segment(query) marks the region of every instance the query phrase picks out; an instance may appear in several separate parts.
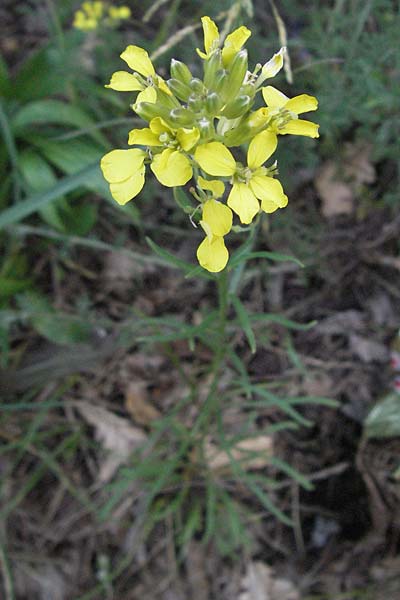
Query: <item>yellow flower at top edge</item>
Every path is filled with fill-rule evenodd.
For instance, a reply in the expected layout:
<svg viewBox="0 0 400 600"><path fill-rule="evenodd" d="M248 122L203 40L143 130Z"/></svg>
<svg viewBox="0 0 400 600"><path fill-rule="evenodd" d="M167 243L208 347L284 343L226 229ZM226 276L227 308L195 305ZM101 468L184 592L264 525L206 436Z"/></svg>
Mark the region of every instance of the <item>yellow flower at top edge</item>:
<svg viewBox="0 0 400 600"><path fill-rule="evenodd" d="M237 163L229 150L219 142L212 142L198 146L195 152L195 159L206 173L216 176L231 176L233 184L227 200L228 205L239 217L242 223L247 224L251 223L255 215L259 213L261 203L261 210L267 213L271 213L287 205L288 200L279 181L268 175L267 169L261 165L272 155L276 148L277 142L276 134L269 131L263 131L255 136L250 143L247 154L247 167Z"/></svg>
<svg viewBox="0 0 400 600"><path fill-rule="evenodd" d="M113 73L110 82L106 87L118 91L140 91L135 102L155 102L156 98L155 87L158 87L170 96L171 92L163 79L157 75L152 62L146 50L137 46L129 45L120 56L134 72L120 71ZM154 91L149 93L149 88Z"/></svg>
<svg viewBox="0 0 400 600"><path fill-rule="evenodd" d="M241 49L247 40L251 36L251 32L246 26L241 26L228 35L225 40L222 51L222 59L224 66L227 66ZM199 56L204 59L208 59L215 50L219 47L220 41L220 36L218 28L214 21L209 16L204 16L201 20L202 22L204 38L204 53L199 49L196 50Z"/></svg>
<svg viewBox="0 0 400 600"><path fill-rule="evenodd" d="M319 138L318 127L320 126L315 123L302 119L298 119L298 115L303 113L317 110L318 106L318 102L315 97L305 94L300 95L290 99L284 94L272 86L262 87L262 94L269 110L269 113L272 118L272 123L267 127L277 134L283 135L288 134L299 135L314 138Z"/></svg>

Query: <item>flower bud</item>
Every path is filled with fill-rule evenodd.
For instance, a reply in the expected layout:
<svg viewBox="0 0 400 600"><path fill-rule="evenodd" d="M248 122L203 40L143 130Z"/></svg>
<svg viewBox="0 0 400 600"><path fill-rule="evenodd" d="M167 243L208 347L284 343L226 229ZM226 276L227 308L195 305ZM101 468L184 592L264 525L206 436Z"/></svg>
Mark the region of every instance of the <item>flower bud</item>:
<svg viewBox="0 0 400 600"><path fill-rule="evenodd" d="M200 79L196 78L192 78L189 85L190 85L190 87L194 92L199 94L204 93L204 85L202 81Z"/></svg>
<svg viewBox="0 0 400 600"><path fill-rule="evenodd" d="M173 59L172 58L170 68L171 78L176 79L182 83L188 85L192 79L192 75L188 67L183 62Z"/></svg>
<svg viewBox="0 0 400 600"><path fill-rule="evenodd" d="M176 125L180 127L188 127L193 126L195 120L195 116L192 111L185 108L179 107L181 108L176 108L171 111L169 116L171 121Z"/></svg>
<svg viewBox="0 0 400 600"><path fill-rule="evenodd" d="M177 79L173 78L166 81L169 88L176 97L185 102L187 102L189 97L191 93L191 89L187 85L183 83Z"/></svg>
<svg viewBox="0 0 400 600"><path fill-rule="evenodd" d="M170 111L166 107L162 106L157 103L139 102L132 106L134 110L140 117L149 122L156 117L160 117L167 121L170 121L169 116Z"/></svg>
<svg viewBox="0 0 400 600"><path fill-rule="evenodd" d="M251 102L250 96L246 95L241 95L233 100L233 101L228 103L221 112L221 115L229 119L237 118L245 113L249 109Z"/></svg>
<svg viewBox="0 0 400 600"><path fill-rule="evenodd" d="M217 73L222 67L221 51L219 49L212 53L209 59L205 61L204 66L204 86L208 89L213 91Z"/></svg>
<svg viewBox="0 0 400 600"><path fill-rule="evenodd" d="M213 91L219 94L225 89L229 76L227 71L223 69L220 69L216 74L214 80Z"/></svg>
<svg viewBox="0 0 400 600"><path fill-rule="evenodd" d="M244 78L247 72L248 65L248 61L247 50L244 49L237 53L231 64L227 85L225 86L223 91L226 98L231 99L235 97L243 84Z"/></svg>
<svg viewBox="0 0 400 600"><path fill-rule="evenodd" d="M218 95L214 92L208 94L206 98L205 103L206 112L212 117L216 116L219 112L222 105L222 101Z"/></svg>
<svg viewBox="0 0 400 600"><path fill-rule="evenodd" d="M202 140L206 140L213 137L215 134L214 128L212 123L208 118L204 117L198 121L196 125L200 132L200 136Z"/></svg>
<svg viewBox="0 0 400 600"><path fill-rule="evenodd" d="M189 97L187 104L188 104L188 108L194 112L198 112L202 110L204 105L203 101L200 97L195 94L191 94Z"/></svg>
<svg viewBox="0 0 400 600"><path fill-rule="evenodd" d="M157 89L156 87L157 95L157 103L158 103L167 108L172 109L180 107L180 103L179 102L175 97L174 95L171 95L165 92L158 87Z"/></svg>

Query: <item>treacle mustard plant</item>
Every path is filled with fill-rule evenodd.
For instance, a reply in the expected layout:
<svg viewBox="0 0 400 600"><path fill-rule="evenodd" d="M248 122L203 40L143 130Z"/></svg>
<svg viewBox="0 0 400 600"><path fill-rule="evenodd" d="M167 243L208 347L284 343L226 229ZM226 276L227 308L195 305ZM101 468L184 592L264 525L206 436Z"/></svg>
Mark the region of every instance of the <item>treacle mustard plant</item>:
<svg viewBox="0 0 400 600"><path fill-rule="evenodd" d="M193 179L195 184L190 190L197 204L190 219L195 226L197 221L205 232L205 237L198 248L197 257L202 268L214 273L222 271L228 263L229 255L224 239L232 230L234 213L244 225L251 225L259 212L270 213L287 206L288 200L278 179L276 162L269 166L264 164L275 153L279 135L293 134L317 138L319 125L299 118L299 114L316 110L318 103L314 97L304 94L290 99L274 87L264 85L265 81L274 77L283 66L285 48L281 48L267 63L257 65L249 72L247 50L243 48L251 33L247 27L241 26L228 35L223 43L217 25L206 15L202 20L204 36L204 50L196 49L203 62L203 80L194 77L187 65L175 59L171 61L170 78L166 81L157 74L146 50L134 45L128 46L121 56L132 72L118 71L113 74L107 87L120 92L139 92L132 106L133 111L148 123L148 127L129 131L128 144L135 148L113 150L104 156L101 162L102 173L110 185L111 194L121 206L140 194L145 181L146 164L161 184L167 187L183 186ZM238 161L230 149L248 144L247 164ZM259 91L266 105L254 111L253 106Z"/></svg>

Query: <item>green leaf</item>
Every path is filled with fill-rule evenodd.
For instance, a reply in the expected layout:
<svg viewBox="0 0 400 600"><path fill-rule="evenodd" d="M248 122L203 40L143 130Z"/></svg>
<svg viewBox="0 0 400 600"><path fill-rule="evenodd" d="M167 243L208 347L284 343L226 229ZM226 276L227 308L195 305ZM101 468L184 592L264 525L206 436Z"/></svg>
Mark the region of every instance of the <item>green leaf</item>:
<svg viewBox="0 0 400 600"><path fill-rule="evenodd" d="M229 297L231 300L234 307L239 320L239 322L247 338L252 353L254 354L256 350L256 341L254 333L251 327L250 321L249 314L244 306L238 297L234 295L230 295Z"/></svg>
<svg viewBox="0 0 400 600"><path fill-rule="evenodd" d="M307 331L316 325L317 321L312 321L306 324L298 323L281 316L268 313L267 314L261 313L249 315L250 321L254 323L263 322L269 322L279 324L293 330Z"/></svg>
<svg viewBox="0 0 400 600"><path fill-rule="evenodd" d="M367 438L383 438L400 436L400 394L393 392L385 397L384 399L375 405L367 416L364 426L364 431Z"/></svg>
<svg viewBox="0 0 400 600"><path fill-rule="evenodd" d="M60 52L54 48L49 47L41 49L25 62L15 78L14 87L14 94L16 98L22 101L31 101L55 93L62 94L66 92L67 79L65 75L65 64L63 64L63 58Z"/></svg>
<svg viewBox="0 0 400 600"><path fill-rule="evenodd" d="M15 134L22 133L33 125L39 125L54 124L72 126L79 128L85 128L96 124L93 118L82 109L72 104L68 104L60 100L50 99L43 99L34 101L24 105L14 114L11 120L11 125ZM107 145L106 139L98 130L93 130L89 132L91 136L95 138L102 144Z"/></svg>
<svg viewBox="0 0 400 600"><path fill-rule="evenodd" d="M36 152L31 149L27 149L22 152L19 157L19 167L22 175L30 192L35 192L44 191L52 188L57 182L57 178L52 168L46 160ZM41 216L46 223L61 231L66 231L59 212L60 206L66 206L65 198L61 197L50 204L39 210Z"/></svg>
<svg viewBox="0 0 400 600"><path fill-rule="evenodd" d="M67 233L71 233L75 235L85 235L92 229L96 222L98 211L97 206L92 204L81 204L81 205L74 203L73 205L62 208L61 213L62 218L65 230Z"/></svg>
<svg viewBox="0 0 400 600"><path fill-rule="evenodd" d="M56 142L40 138L33 138L32 142L37 145L48 160L62 171L69 175L79 172L85 166L99 162L105 151L92 141L84 139L76 139L63 142ZM100 169L96 169L86 180L85 187L94 191L106 199L111 200L109 191L109 187L102 175Z"/></svg>
<svg viewBox="0 0 400 600"><path fill-rule="evenodd" d="M301 267L305 267L303 263L295 257L274 252L264 251L260 251L256 252L242 252L236 256L233 256L229 263L230 269L235 267L242 262L258 258L265 258L275 262L293 262Z"/></svg>
<svg viewBox="0 0 400 600"><path fill-rule="evenodd" d="M163 249L159 246L152 240L148 237L146 237L146 242L155 253L159 256L165 260L166 264L176 268L182 269L185 273L190 274L194 269L193 265L182 260L167 251ZM214 276L208 273L203 270L201 272L197 272L197 267L196 270L196 274L200 277L206 279L214 279Z"/></svg>
<svg viewBox="0 0 400 600"><path fill-rule="evenodd" d="M62 195L75 190L80 187L87 184L87 182L101 176L100 169L97 162L73 175L64 178L55 186L46 192L37 194L23 201L12 206L0 214L0 229L6 226L17 222L47 205L49 203L54 201Z"/></svg>
<svg viewBox="0 0 400 600"><path fill-rule="evenodd" d="M0 298L2 299L10 297L26 289L30 286L32 282L28 279L18 279L10 277L6 277L0 276Z"/></svg>
<svg viewBox="0 0 400 600"><path fill-rule="evenodd" d="M45 298L35 293L31 293L18 297L18 303L21 308L29 314L29 318L35 330L41 335L47 339L57 344L64 345L70 345L87 341L91 335L92 329L88 322L74 315L61 314L55 311Z"/></svg>

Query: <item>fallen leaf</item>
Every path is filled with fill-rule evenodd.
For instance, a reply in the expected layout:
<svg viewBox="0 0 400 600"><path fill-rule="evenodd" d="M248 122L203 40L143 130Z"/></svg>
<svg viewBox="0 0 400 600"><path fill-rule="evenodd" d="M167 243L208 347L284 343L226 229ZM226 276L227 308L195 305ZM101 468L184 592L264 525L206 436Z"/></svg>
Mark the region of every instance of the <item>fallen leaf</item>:
<svg viewBox="0 0 400 600"><path fill-rule="evenodd" d="M345 159L343 162L343 170L346 180L350 180L354 190L365 184L370 184L374 182L376 178L376 171L374 166L371 161L372 145L364 142L353 144L347 144L345 151Z"/></svg>
<svg viewBox="0 0 400 600"><path fill-rule="evenodd" d="M251 469L259 469L264 467L268 464L273 452L273 439L269 436L260 436L252 438L246 439L239 441L236 445L232 446L229 453L224 450L220 450L216 444L208 440L205 444L204 451L205 459L210 469L215 470L219 470L229 466L232 459L236 461L241 461L244 468Z"/></svg>
<svg viewBox="0 0 400 600"><path fill-rule="evenodd" d="M257 562L249 562L246 573L242 580L242 586L243 591L239 594L238 600L300 600L300 595L289 580L278 578L274 575L273 569L267 565L259 561Z"/></svg>
<svg viewBox="0 0 400 600"><path fill-rule="evenodd" d="M116 415L102 407L91 404L87 402L78 402L76 407L87 423L94 427L95 431L95 437L103 447L109 453L100 467L98 478L100 483L104 483L110 480L118 469L129 457L134 449L142 445L146 439L146 436L142 430L132 425L128 420Z"/></svg>
<svg viewBox="0 0 400 600"><path fill-rule="evenodd" d="M358 357L362 361L366 363L375 362L373 361L384 363L389 361L389 349L379 342L373 340L353 333L349 337L349 342L352 353Z"/></svg>
<svg viewBox="0 0 400 600"><path fill-rule="evenodd" d="M321 209L322 213L325 217L329 217L344 214L348 214L352 213L354 206L354 194L350 185L342 180L338 174L338 166L332 161L327 161L321 168L316 176L315 183L316 188L321 199L322 205Z"/></svg>
<svg viewBox="0 0 400 600"><path fill-rule="evenodd" d="M135 422L141 425L148 425L153 421L160 418L161 414L156 407L149 402L146 382L139 380L128 384L125 396L125 408Z"/></svg>

